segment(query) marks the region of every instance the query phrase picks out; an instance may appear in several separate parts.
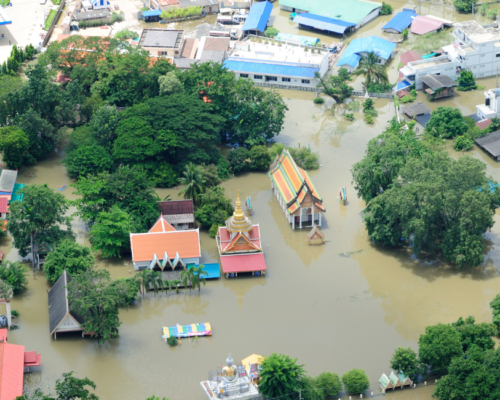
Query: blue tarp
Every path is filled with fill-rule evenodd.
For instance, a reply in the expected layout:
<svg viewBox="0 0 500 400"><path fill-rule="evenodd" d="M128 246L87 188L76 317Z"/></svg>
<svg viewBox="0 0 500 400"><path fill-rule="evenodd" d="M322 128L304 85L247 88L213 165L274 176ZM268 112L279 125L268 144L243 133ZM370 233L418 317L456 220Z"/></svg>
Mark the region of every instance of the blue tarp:
<svg viewBox="0 0 500 400"><path fill-rule="evenodd" d="M436 56L438 54L434 52L426 55L424 55L422 57L422 59L428 59Z"/></svg>
<svg viewBox="0 0 500 400"><path fill-rule="evenodd" d="M242 31L257 30L264 33L273 8L272 2L264 1L259 3L254 3L251 8L247 18L243 26Z"/></svg>
<svg viewBox="0 0 500 400"><path fill-rule="evenodd" d="M303 45L315 46L315 45L321 41L318 38L305 36L290 34L282 33L278 33L276 37L277 40L287 41L286 40L297 42Z"/></svg>
<svg viewBox="0 0 500 400"><path fill-rule="evenodd" d="M303 13L297 15L293 20L293 22L306 26L321 30L328 31L336 33L343 34L347 28L357 25L353 23L340 20L309 13Z"/></svg>
<svg viewBox="0 0 500 400"><path fill-rule="evenodd" d="M290 65L271 64L263 63L232 60L226 60L224 63L224 67L232 71L247 73L261 74L264 75L269 74L283 76L292 76L310 78L314 78L314 73L319 72L319 68L294 66Z"/></svg>
<svg viewBox="0 0 500 400"><path fill-rule="evenodd" d="M374 52L381 58L385 60L389 59L396 46L396 44L384 39L374 36L370 36L365 38L353 39L345 51L343 55L337 64L338 66L349 65L354 68L356 67L360 59L360 54L363 53Z"/></svg>
<svg viewBox="0 0 500 400"><path fill-rule="evenodd" d="M1 5L0 7L0 25L3 25L12 24L12 20L11 19L8 15L4 8L3 9Z"/></svg>
<svg viewBox="0 0 500 400"><path fill-rule="evenodd" d="M150 11L146 11L142 12L144 18L159 16L161 16L162 12L161 10L148 10Z"/></svg>
<svg viewBox="0 0 500 400"><path fill-rule="evenodd" d="M409 82L405 80L401 80L403 81L397 83L396 90L397 91L398 91L405 88L410 87L412 84Z"/></svg>
<svg viewBox="0 0 500 400"><path fill-rule="evenodd" d="M387 24L382 27L382 30L391 29L395 30L400 33L406 28L410 26L416 16L417 17L416 11L411 9L403 9L403 11L395 15Z"/></svg>
<svg viewBox="0 0 500 400"><path fill-rule="evenodd" d="M111 7L111 5L109 1L107 0L92 0L92 5L94 10L98 9L102 9Z"/></svg>

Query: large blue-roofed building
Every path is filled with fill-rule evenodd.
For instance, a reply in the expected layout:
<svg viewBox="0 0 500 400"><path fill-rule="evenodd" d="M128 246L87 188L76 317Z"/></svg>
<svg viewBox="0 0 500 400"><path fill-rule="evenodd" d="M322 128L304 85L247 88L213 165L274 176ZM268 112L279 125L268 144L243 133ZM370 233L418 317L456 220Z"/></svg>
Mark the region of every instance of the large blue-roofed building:
<svg viewBox="0 0 500 400"><path fill-rule="evenodd" d="M385 64L390 59L395 48L396 44L387 40L374 36L370 36L365 38L353 39L337 63L337 66L345 68L351 72L356 68L362 56L363 56L370 52L375 52L378 56L381 64Z"/></svg>
<svg viewBox="0 0 500 400"><path fill-rule="evenodd" d="M261 2L253 4L243 26L242 30L247 34L251 34L262 35L266 29L273 7L272 3L266 1Z"/></svg>
<svg viewBox="0 0 500 400"><path fill-rule="evenodd" d="M298 23L300 28L306 27L307 28L311 28L338 34L343 34L347 31L348 32L356 25L355 23L347 22L340 20L309 13L305 13L301 14L297 14L292 22Z"/></svg>
<svg viewBox="0 0 500 400"><path fill-rule="evenodd" d="M400 33L411 25L413 21L413 19L417 17L416 11L412 9L403 9L403 11L395 15L382 29L383 30L390 33Z"/></svg>
<svg viewBox="0 0 500 400"><path fill-rule="evenodd" d="M294 43L297 43L310 46L315 46L320 42L319 38L314 37L297 35L284 33L281 32L277 34L276 39L282 41Z"/></svg>

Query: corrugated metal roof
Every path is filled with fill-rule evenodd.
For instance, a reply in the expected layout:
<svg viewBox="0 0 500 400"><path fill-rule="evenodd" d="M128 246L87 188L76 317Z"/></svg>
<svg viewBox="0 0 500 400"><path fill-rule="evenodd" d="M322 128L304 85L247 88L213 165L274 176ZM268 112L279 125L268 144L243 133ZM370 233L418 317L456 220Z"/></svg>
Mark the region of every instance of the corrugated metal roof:
<svg viewBox="0 0 500 400"><path fill-rule="evenodd" d="M258 3L254 3L250 10L249 14L244 24L242 29L243 31L254 30L258 30L264 32L266 28L267 23L271 14L273 7L272 3L265 1Z"/></svg>
<svg viewBox="0 0 500 400"><path fill-rule="evenodd" d="M481 148L487 152L493 157L500 157L500 131L496 131L484 137L473 139Z"/></svg>
<svg viewBox="0 0 500 400"><path fill-rule="evenodd" d="M320 39L315 37L304 36L291 34L287 34L281 32L277 34L276 39L284 41L291 41L299 43L305 45L311 45L313 46L319 43Z"/></svg>
<svg viewBox="0 0 500 400"><path fill-rule="evenodd" d="M328 17L334 17L338 19L356 24L360 23L364 18L374 10L381 7L382 3L365 0L284 0L280 0L280 6L284 6L301 10L305 10L311 13Z"/></svg>
<svg viewBox="0 0 500 400"><path fill-rule="evenodd" d="M4 169L1 173L0 178L0 192L5 192L1 194L11 194L13 191L14 187L17 177L17 171Z"/></svg>
<svg viewBox="0 0 500 400"><path fill-rule="evenodd" d="M347 28L357 25L355 23L347 22L338 19L334 19L327 17L315 14L307 13L299 14L292 21L301 25L308 26L317 29L343 34Z"/></svg>
<svg viewBox="0 0 500 400"><path fill-rule="evenodd" d="M401 33L404 29L410 26L417 15L415 10L404 9L404 11L397 14L382 28L382 30L391 29L395 30Z"/></svg>
<svg viewBox="0 0 500 400"><path fill-rule="evenodd" d="M224 63L224 67L232 71L236 71L245 73L268 74L284 76L292 76L308 78L313 78L315 72L319 72L318 68L276 64L252 62L228 59Z"/></svg>
<svg viewBox="0 0 500 400"><path fill-rule="evenodd" d="M427 75L419 78L434 91L445 87L453 87L457 86L457 83L452 79L446 75Z"/></svg>
<svg viewBox="0 0 500 400"><path fill-rule="evenodd" d="M338 62L337 65L341 66L347 64L355 68L358 65L352 65L356 58L352 58L353 55L359 55L362 53L374 52L381 58L387 60L389 59L397 44L376 36L370 36L365 38L353 39ZM359 62L359 57L357 61Z"/></svg>
<svg viewBox="0 0 500 400"><path fill-rule="evenodd" d="M12 20L8 15L6 11L0 5L0 25L3 25L12 24Z"/></svg>
<svg viewBox="0 0 500 400"><path fill-rule="evenodd" d="M411 28L412 33L421 35L435 31L443 27L444 23L440 21L430 18L423 16L417 16L413 21Z"/></svg>
<svg viewBox="0 0 500 400"><path fill-rule="evenodd" d="M148 11L142 11L143 17L148 17L161 16L162 12L161 10L150 10Z"/></svg>
<svg viewBox="0 0 500 400"><path fill-rule="evenodd" d="M0 343L0 399L7 399L5 400L15 399L23 394L24 359L25 346L17 345L6 343Z"/></svg>

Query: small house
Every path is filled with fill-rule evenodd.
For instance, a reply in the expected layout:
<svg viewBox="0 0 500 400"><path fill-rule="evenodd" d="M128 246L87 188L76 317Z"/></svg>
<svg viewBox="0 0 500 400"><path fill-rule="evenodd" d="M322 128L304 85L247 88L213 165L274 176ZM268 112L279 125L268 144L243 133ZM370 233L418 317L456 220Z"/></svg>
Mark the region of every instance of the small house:
<svg viewBox="0 0 500 400"><path fill-rule="evenodd" d="M382 30L389 33L400 33L411 25L413 21L417 16L415 9L409 9L403 8L403 11L396 14L387 24L382 27Z"/></svg>
<svg viewBox="0 0 500 400"><path fill-rule="evenodd" d="M353 72L357 67L362 56L366 56L368 53L373 52L377 54L378 58L378 63L384 64L391 58L395 48L396 48L396 44L376 36L368 36L368 37L353 39L348 46L339 60L337 66L347 69L349 72Z"/></svg>
<svg viewBox="0 0 500 400"><path fill-rule="evenodd" d="M484 151L497 161L500 161L500 130L491 133L486 136L474 139L475 143Z"/></svg>
<svg viewBox="0 0 500 400"><path fill-rule="evenodd" d="M179 57L182 49L184 37L184 30L178 30L155 28L143 29L142 33L139 39L139 45L150 54L154 56Z"/></svg>
<svg viewBox="0 0 500 400"><path fill-rule="evenodd" d="M427 75L420 78L423 84L423 89L427 95L427 99L430 101L441 98L448 97L452 96L454 93L454 89L457 85L457 83L447 75L441 75L433 74L431 75Z"/></svg>
<svg viewBox="0 0 500 400"><path fill-rule="evenodd" d="M425 16L417 16L413 21L411 27L411 32L414 34L423 35L428 33L435 32L443 28L444 22L436 19Z"/></svg>
<svg viewBox="0 0 500 400"><path fill-rule="evenodd" d="M245 35L252 34L256 35L263 36L268 24L269 20L273 7L272 3L265 1L260 2L254 2L246 19L242 29Z"/></svg>
<svg viewBox="0 0 500 400"><path fill-rule="evenodd" d="M176 230L180 230L193 229L195 226L194 210L192 198L187 200L171 201L164 201L158 202L159 207L164 220L168 222Z"/></svg>
<svg viewBox="0 0 500 400"><path fill-rule="evenodd" d="M70 276L65 270L63 273L48 293L49 320L50 334L54 334L54 338L57 339L57 333L81 331L83 338L84 330L83 325L84 319L73 311L71 311L70 306L68 292L68 285L71 280Z"/></svg>

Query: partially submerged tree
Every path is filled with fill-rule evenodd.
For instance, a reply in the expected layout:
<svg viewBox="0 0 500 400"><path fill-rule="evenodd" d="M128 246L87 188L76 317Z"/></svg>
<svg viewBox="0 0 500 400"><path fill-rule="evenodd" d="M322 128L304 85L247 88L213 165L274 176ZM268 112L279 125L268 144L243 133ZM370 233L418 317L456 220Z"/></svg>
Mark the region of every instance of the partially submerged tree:
<svg viewBox="0 0 500 400"><path fill-rule="evenodd" d="M341 104L344 100L352 95L354 88L348 85L347 82L351 81L350 75L346 68L340 68L337 75L332 74L327 77L322 77L317 71L315 74L316 79L319 79L320 83L316 86L322 88L322 92L334 99L337 104Z"/></svg>
<svg viewBox="0 0 500 400"><path fill-rule="evenodd" d="M29 148L29 141L27 136L23 131L12 126L8 126L0 129L0 152L2 152L2 159L10 169L19 169L22 165L26 154Z"/></svg>
<svg viewBox="0 0 500 400"><path fill-rule="evenodd" d="M416 382L420 373L424 372L422 368L417 354L413 349L409 348L398 347L395 351L393 356L390 361L390 366L396 373L403 372L407 376L414 382Z"/></svg>
<svg viewBox="0 0 500 400"><path fill-rule="evenodd" d="M293 399L297 398L298 393L303 387L303 381L305 374L304 366L297 364L297 359L292 359L286 355L274 353L262 360L260 375L259 392L267 398L272 398Z"/></svg>
<svg viewBox="0 0 500 400"><path fill-rule="evenodd" d="M356 76L363 75L365 78L364 86L367 87L372 83L388 83L389 79L386 70L386 65L380 63L380 59L379 55L375 52L368 52L367 54L362 56L355 70L352 75Z"/></svg>
<svg viewBox="0 0 500 400"><path fill-rule="evenodd" d="M14 262L7 260L3 260L0 266L0 279L12 286L13 291L14 295L23 291L27 288L28 283L27 276L26 278L28 268L20 262Z"/></svg>
<svg viewBox="0 0 500 400"><path fill-rule="evenodd" d="M432 114L432 115L426 126L426 131L431 135L435 137L441 136L444 138L453 138L456 136L462 135L467 132L468 126L462 114L458 108L448 107L438 107Z"/></svg>
<svg viewBox="0 0 500 400"><path fill-rule="evenodd" d="M347 392L351 394L363 394L369 387L369 380L364 370L360 369L353 369L342 375L342 381L344 385Z"/></svg>
<svg viewBox="0 0 500 400"><path fill-rule="evenodd" d="M195 206L199 205L201 200L200 196L204 193L205 189L205 181L202 168L193 164L194 163L190 163L186 165L183 175L179 180L179 184L186 186L179 192L179 195L183 195L185 199L192 199Z"/></svg>
<svg viewBox="0 0 500 400"><path fill-rule="evenodd" d="M459 332L450 325L440 324L426 327L425 334L422 334L419 339L419 357L421 362L436 373L445 374L453 358L462 355L462 346Z"/></svg>

